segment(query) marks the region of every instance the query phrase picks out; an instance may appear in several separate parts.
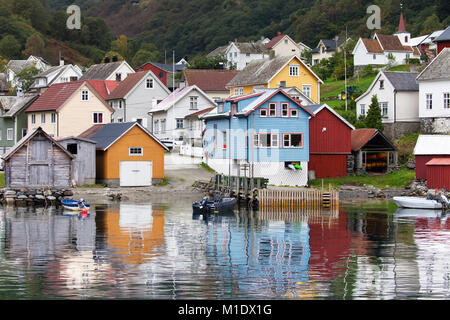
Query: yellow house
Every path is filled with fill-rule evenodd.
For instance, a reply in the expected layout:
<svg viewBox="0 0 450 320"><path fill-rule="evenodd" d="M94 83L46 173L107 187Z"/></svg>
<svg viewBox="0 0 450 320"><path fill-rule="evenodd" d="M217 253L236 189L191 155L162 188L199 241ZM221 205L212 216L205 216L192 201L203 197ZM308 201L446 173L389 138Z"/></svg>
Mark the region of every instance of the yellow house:
<svg viewBox="0 0 450 320"><path fill-rule="evenodd" d="M115 88L115 81L90 81L74 81L52 85L35 101L26 109L28 130L31 130L40 127L52 137L58 137L77 136L95 124L105 124L111 122L111 115L114 110L103 98L109 90Z"/></svg>
<svg viewBox="0 0 450 320"><path fill-rule="evenodd" d="M230 95L234 96L250 94L260 89L267 88L278 88L283 87L288 88L295 87L302 91L306 96L318 104L320 103L320 84L324 82L296 55L290 56L278 56L271 59L267 59L253 60L226 85L230 90Z"/></svg>

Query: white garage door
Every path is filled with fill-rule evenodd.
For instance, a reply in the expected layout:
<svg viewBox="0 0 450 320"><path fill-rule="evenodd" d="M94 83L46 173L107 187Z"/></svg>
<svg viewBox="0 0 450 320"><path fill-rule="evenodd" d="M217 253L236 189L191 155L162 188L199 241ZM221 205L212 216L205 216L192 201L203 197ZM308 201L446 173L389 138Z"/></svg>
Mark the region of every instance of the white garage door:
<svg viewBox="0 0 450 320"><path fill-rule="evenodd" d="M152 183L152 161L120 161L120 186L150 186Z"/></svg>

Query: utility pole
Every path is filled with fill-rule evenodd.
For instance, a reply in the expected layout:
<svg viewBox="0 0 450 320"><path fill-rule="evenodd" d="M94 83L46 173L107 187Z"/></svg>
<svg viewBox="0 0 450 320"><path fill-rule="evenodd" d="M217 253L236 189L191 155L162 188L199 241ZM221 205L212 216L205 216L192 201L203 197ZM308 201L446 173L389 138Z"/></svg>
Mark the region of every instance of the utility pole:
<svg viewBox="0 0 450 320"><path fill-rule="evenodd" d="M347 112L347 95L348 97L347 90L347 75L346 58L346 51L347 33L347 25L346 28L346 32L344 42L344 65L345 83L345 109Z"/></svg>

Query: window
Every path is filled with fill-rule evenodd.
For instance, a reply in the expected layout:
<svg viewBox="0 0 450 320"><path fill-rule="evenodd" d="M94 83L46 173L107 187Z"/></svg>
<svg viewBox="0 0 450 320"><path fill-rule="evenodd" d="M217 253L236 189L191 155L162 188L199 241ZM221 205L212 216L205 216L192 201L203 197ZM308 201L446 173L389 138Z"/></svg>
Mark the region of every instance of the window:
<svg viewBox="0 0 450 320"><path fill-rule="evenodd" d="M373 54L373 60L376 60L376 54Z"/></svg>
<svg viewBox="0 0 450 320"><path fill-rule="evenodd" d="M7 128L7 140L13 140L14 135L13 128Z"/></svg>
<svg viewBox="0 0 450 320"><path fill-rule="evenodd" d="M22 128L22 139L25 135L26 137L27 131L27 129L26 128ZM1 139L1 130L0 132L0 141Z"/></svg>
<svg viewBox="0 0 450 320"><path fill-rule="evenodd" d="M118 123L122 123L123 122L123 118L118 118L117 121Z"/></svg>
<svg viewBox="0 0 450 320"><path fill-rule="evenodd" d="M276 103L269 103L269 117L275 117L277 116Z"/></svg>
<svg viewBox="0 0 450 320"><path fill-rule="evenodd" d="M31 114L31 123L34 124L36 123L36 114Z"/></svg>
<svg viewBox="0 0 450 320"><path fill-rule="evenodd" d="M387 117L388 115L388 103L386 102L380 102L380 106L382 115L383 117Z"/></svg>
<svg viewBox="0 0 450 320"><path fill-rule="evenodd" d="M234 57L237 57L237 52L234 52Z"/></svg>
<svg viewBox="0 0 450 320"><path fill-rule="evenodd" d="M406 53L406 59L409 59L410 58L410 54L408 53Z"/></svg>
<svg viewBox="0 0 450 320"><path fill-rule="evenodd" d="M307 97L311 97L311 85L303 85L302 87L302 91Z"/></svg>
<svg viewBox="0 0 450 320"><path fill-rule="evenodd" d="M184 119L182 119L178 118L177 120L176 118L176 129L183 129L184 127Z"/></svg>
<svg viewBox="0 0 450 320"><path fill-rule="evenodd" d="M45 123L46 117L45 113L42 113L41 116L41 123L44 124Z"/></svg>
<svg viewBox="0 0 450 320"><path fill-rule="evenodd" d="M231 106L231 115L234 116L234 114L238 113L237 112L237 104L235 103L234 102Z"/></svg>
<svg viewBox="0 0 450 320"><path fill-rule="evenodd" d="M65 83L63 82L69 82L69 78L67 77L63 77L61 78L61 82Z"/></svg>
<svg viewBox="0 0 450 320"><path fill-rule="evenodd" d="M427 109L431 110L432 108L432 94L426 94L426 109Z"/></svg>
<svg viewBox="0 0 450 320"><path fill-rule="evenodd" d="M382 90L384 89L384 80L380 80L379 83L379 89Z"/></svg>
<svg viewBox="0 0 450 320"><path fill-rule="evenodd" d="M146 88L148 89L152 89L153 87L153 80L152 78L148 78L147 80L146 78Z"/></svg>
<svg viewBox="0 0 450 320"><path fill-rule="evenodd" d="M408 41L408 36L405 36L405 43L409 42Z"/></svg>
<svg viewBox="0 0 450 320"><path fill-rule="evenodd" d="M303 146L303 134L301 133L291 133L287 134L283 134L283 147L286 148L302 148Z"/></svg>
<svg viewBox="0 0 450 320"><path fill-rule="evenodd" d="M267 117L267 110L266 108L262 108L261 110L260 108L260 117Z"/></svg>
<svg viewBox="0 0 450 320"><path fill-rule="evenodd" d="M246 57L250 57L250 53L246 53Z"/></svg>
<svg viewBox="0 0 450 320"><path fill-rule="evenodd" d="M443 103L444 109L446 109L450 108L450 93L445 93L443 94L444 100L444 105Z"/></svg>
<svg viewBox="0 0 450 320"><path fill-rule="evenodd" d="M223 144L222 148L225 149L227 148L227 133L226 131L222 131L222 146Z"/></svg>
<svg viewBox="0 0 450 320"><path fill-rule="evenodd" d="M293 117L298 117L298 110L296 109L290 109L290 116Z"/></svg>
<svg viewBox="0 0 450 320"><path fill-rule="evenodd" d="M314 59L313 62L313 64L318 64L319 63L319 59ZM375 55L374 54L374 56L375 56Z"/></svg>
<svg viewBox="0 0 450 320"><path fill-rule="evenodd" d="M67 145L67 149L71 154L75 155L77 154L78 146L76 143L72 143L74 144L69 144Z"/></svg>
<svg viewBox="0 0 450 320"><path fill-rule="evenodd" d="M258 148L278 148L279 146L279 142L278 134L274 133L258 133L254 135L254 146Z"/></svg>
<svg viewBox="0 0 450 320"><path fill-rule="evenodd" d="M191 110L195 110L198 109L197 100L198 102L198 97L196 96L190 96L190 108Z"/></svg>
<svg viewBox="0 0 450 320"><path fill-rule="evenodd" d="M159 120L155 120L154 123L154 133L158 133L159 131Z"/></svg>
<svg viewBox="0 0 450 320"><path fill-rule="evenodd" d="M51 123L56 123L56 113L51 113Z"/></svg>
<svg viewBox="0 0 450 320"><path fill-rule="evenodd" d="M281 88L285 88L286 86L286 81L280 81L279 87Z"/></svg>
<svg viewBox="0 0 450 320"><path fill-rule="evenodd" d="M103 113L99 112L95 112L94 114L93 112L93 123L95 124L99 124L103 123Z"/></svg>
<svg viewBox="0 0 450 320"><path fill-rule="evenodd" d="M116 81L119 82L121 81L121 73L116 73Z"/></svg>
<svg viewBox="0 0 450 320"><path fill-rule="evenodd" d="M239 95L243 95L244 94L244 90L243 87L237 87L235 88L234 89L234 95L239 96Z"/></svg>
<svg viewBox="0 0 450 320"><path fill-rule="evenodd" d="M81 100L84 101L88 101L89 99L89 92L87 90L83 90L81 93Z"/></svg>
<svg viewBox="0 0 450 320"><path fill-rule="evenodd" d="M164 119L162 120L161 121L161 126L160 130L161 128L160 132L161 131L160 133L164 134L166 131L166 120Z"/></svg>
<svg viewBox="0 0 450 320"><path fill-rule="evenodd" d="M222 113L224 109L224 107L223 103L219 103L218 106L218 113Z"/></svg>
<svg viewBox="0 0 450 320"><path fill-rule="evenodd" d="M281 103L281 116L284 117L289 117L289 104L287 103Z"/></svg>
<svg viewBox="0 0 450 320"><path fill-rule="evenodd" d="M365 108L365 104L361 104L360 107L361 113L360 111L361 115L365 115L366 113Z"/></svg>
<svg viewBox="0 0 450 320"><path fill-rule="evenodd" d="M129 156L143 156L143 148L141 147L130 147L129 150Z"/></svg>
<svg viewBox="0 0 450 320"><path fill-rule="evenodd" d="M289 76L294 77L298 77L299 75L299 66L297 65L290 65L289 68Z"/></svg>

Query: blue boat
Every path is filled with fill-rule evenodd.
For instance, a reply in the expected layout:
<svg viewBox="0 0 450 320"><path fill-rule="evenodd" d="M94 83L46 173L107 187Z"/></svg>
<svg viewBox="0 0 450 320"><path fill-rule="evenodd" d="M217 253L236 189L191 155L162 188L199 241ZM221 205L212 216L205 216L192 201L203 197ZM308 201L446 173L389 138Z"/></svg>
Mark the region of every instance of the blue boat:
<svg viewBox="0 0 450 320"><path fill-rule="evenodd" d="M85 209L89 210L90 206L89 204L85 203L84 199L76 200L64 198L61 202L64 208L70 210L77 211L81 211L84 209Z"/></svg>

